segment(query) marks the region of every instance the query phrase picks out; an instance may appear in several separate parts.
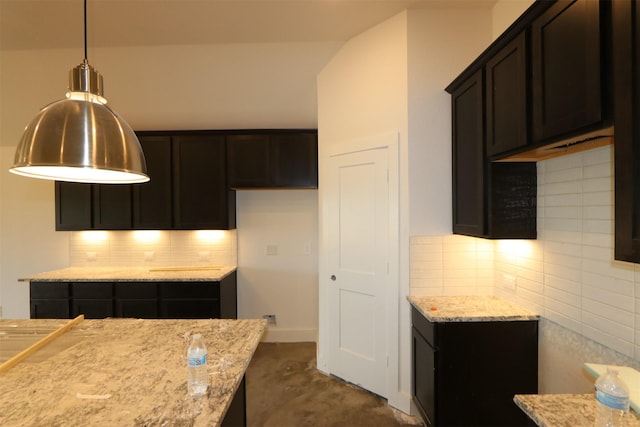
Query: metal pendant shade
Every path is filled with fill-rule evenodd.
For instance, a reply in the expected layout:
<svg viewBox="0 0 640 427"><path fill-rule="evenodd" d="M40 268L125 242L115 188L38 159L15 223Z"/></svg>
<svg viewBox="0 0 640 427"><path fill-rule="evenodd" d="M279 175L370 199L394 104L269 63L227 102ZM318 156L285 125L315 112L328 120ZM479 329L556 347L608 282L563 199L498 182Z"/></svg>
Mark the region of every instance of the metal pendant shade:
<svg viewBox="0 0 640 427"><path fill-rule="evenodd" d="M29 177L53 180L93 183L136 183L148 181L144 156L137 137L129 125L115 112L106 105L106 101L102 96L102 78L88 63L86 56L86 0L85 3L85 61L70 71L69 88L66 99L54 102L44 107L26 127L15 153L14 164L10 172Z"/></svg>

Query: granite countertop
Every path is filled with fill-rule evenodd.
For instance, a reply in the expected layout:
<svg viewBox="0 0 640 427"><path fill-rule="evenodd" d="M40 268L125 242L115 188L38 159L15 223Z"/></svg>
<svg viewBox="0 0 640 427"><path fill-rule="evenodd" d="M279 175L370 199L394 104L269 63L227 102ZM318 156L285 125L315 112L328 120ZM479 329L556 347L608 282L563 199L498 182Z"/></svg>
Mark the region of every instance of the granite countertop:
<svg viewBox="0 0 640 427"><path fill-rule="evenodd" d="M220 424L242 379L266 326L266 320L171 320L106 319L83 321L31 356L0 375L0 426L56 426L79 425L137 426L216 426ZM201 332L208 348L209 388L206 395L196 399L189 396L187 390L186 354L190 335ZM40 325L44 328L54 325L59 326L61 320L0 320L0 327L28 328Z"/></svg>
<svg viewBox="0 0 640 427"><path fill-rule="evenodd" d="M500 298L492 296L431 296L427 297L409 296L408 301L431 322L499 321L534 320L539 320L539 315Z"/></svg>
<svg viewBox="0 0 640 427"><path fill-rule="evenodd" d="M22 281L49 281L53 282L60 281L91 282L106 281L110 282L119 281L131 282L136 281L219 281L236 270L235 266L197 266L195 267L72 267L35 274L19 280Z"/></svg>
<svg viewBox="0 0 640 427"><path fill-rule="evenodd" d="M593 426L595 423L595 398L594 394L542 394L540 395L532 394L530 395L516 395L514 399L515 403L519 407L540 427L560 427ZM635 411L630 410L627 420L627 427L640 427L640 418Z"/></svg>

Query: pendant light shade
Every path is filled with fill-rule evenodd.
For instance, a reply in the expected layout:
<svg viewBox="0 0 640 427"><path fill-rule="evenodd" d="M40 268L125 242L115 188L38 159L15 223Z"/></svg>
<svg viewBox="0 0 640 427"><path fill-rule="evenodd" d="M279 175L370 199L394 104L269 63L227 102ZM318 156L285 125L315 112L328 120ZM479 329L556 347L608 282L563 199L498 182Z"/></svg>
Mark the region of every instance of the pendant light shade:
<svg viewBox="0 0 640 427"><path fill-rule="evenodd" d="M146 165L143 153L136 135L127 123L115 112L108 107L102 92L102 77L88 63L86 56L86 0L85 1L85 61L69 72L69 91L66 98L52 103L44 107L26 127L15 153L14 164L9 172L29 177L53 180L92 183L137 183L149 181L146 171Z"/></svg>

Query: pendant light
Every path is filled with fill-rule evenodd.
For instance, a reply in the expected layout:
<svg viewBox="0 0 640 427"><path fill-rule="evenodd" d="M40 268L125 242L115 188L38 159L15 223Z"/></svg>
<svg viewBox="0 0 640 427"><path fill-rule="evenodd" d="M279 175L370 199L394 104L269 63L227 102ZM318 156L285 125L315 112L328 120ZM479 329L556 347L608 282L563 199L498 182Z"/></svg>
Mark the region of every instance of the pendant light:
<svg viewBox="0 0 640 427"><path fill-rule="evenodd" d="M66 95L66 99L56 101L44 107L27 126L17 147L13 165L9 171L22 176L44 179L75 182L124 184L146 182L149 178L146 173L146 165L143 153L137 137L129 125L115 112L106 105L107 101L103 96L103 84L102 77L87 61L87 0L84 0L84 61L69 72L69 90Z"/></svg>

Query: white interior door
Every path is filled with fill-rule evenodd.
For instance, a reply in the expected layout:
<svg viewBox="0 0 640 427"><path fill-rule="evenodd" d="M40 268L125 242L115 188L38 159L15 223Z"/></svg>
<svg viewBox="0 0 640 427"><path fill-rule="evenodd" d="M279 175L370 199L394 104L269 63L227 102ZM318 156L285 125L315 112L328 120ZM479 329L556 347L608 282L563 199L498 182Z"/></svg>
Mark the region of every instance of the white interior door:
<svg viewBox="0 0 640 427"><path fill-rule="evenodd" d="M387 332L387 303L385 295L389 285L389 203L388 156L386 147L333 156L328 159L329 172L326 183L328 192L331 196L326 199L328 261L329 278L322 278L327 280L329 345L328 369L330 373L382 396L387 397L388 344L386 340Z"/></svg>

